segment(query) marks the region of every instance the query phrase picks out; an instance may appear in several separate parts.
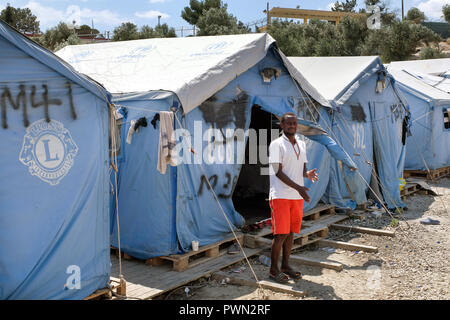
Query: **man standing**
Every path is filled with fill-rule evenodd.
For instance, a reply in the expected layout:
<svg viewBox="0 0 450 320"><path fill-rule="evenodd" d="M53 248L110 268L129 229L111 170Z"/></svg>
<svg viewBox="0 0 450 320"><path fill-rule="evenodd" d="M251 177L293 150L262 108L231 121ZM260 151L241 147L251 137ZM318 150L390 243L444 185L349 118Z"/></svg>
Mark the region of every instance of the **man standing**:
<svg viewBox="0 0 450 320"><path fill-rule="evenodd" d="M269 147L270 181L269 203L271 208L272 228L274 237L272 245L270 278L280 283L284 283L288 282L290 278L297 280L301 278L301 273L293 270L289 265L289 259L293 243L293 234L300 232L303 213L303 199L309 203L310 199L307 193L309 189L304 186L304 178L307 178L314 182L318 180L318 176L315 169L307 171L306 166L307 160L305 143L296 136L297 128L297 116L293 113L287 113L282 116L280 125L283 132L282 136L271 142ZM282 257L281 270L277 267L281 251L282 248Z"/></svg>

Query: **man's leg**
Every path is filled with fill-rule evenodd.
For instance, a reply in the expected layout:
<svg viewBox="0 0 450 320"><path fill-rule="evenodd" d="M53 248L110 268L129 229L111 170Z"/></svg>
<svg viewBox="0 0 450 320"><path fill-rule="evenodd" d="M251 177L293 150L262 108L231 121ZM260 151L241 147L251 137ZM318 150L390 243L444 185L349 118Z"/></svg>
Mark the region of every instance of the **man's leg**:
<svg viewBox="0 0 450 320"><path fill-rule="evenodd" d="M290 233L286 239L283 245L283 255L282 260L281 271L287 274L292 278L299 279L302 275L298 272L294 272L289 265L289 259L291 252L293 244L294 237L294 233L300 233L301 225L303 214L303 200L289 200L290 208Z"/></svg>
<svg viewBox="0 0 450 320"><path fill-rule="evenodd" d="M289 235L287 234L277 234L279 235L274 235L274 238L272 243L271 262L270 273L274 276L276 276L280 271L278 267L278 263L281 252L282 247L284 247L285 240L286 240Z"/></svg>
<svg viewBox="0 0 450 320"><path fill-rule="evenodd" d="M291 233L287 235L282 247L282 258L281 271L287 271L291 269L289 266L289 259L293 245L294 235L295 234Z"/></svg>

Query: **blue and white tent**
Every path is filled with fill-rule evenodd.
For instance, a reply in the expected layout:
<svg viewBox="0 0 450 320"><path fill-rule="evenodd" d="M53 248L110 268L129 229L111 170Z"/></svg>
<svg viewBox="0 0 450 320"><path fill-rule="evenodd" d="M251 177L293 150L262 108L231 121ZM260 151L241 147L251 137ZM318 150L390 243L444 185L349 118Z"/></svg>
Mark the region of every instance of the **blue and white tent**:
<svg viewBox="0 0 450 320"><path fill-rule="evenodd" d="M290 61L303 75L306 79L321 95L327 99L333 110L330 115L331 123L330 130L335 138L352 157L356 163L360 174L342 169L336 161L332 162L332 172L325 200L339 207L355 206L351 199L359 204L366 202L366 194L375 164L383 197L389 209L405 207L400 197L399 179L403 174L405 148L401 138L406 132L407 128L403 128L404 120L407 113L406 103L399 91L393 79L386 71L379 57L374 56L362 57L289 57Z"/></svg>
<svg viewBox="0 0 450 320"><path fill-rule="evenodd" d="M403 94L407 100L411 110L411 119L412 123L411 134L407 139L407 144L405 164L405 170L432 170L444 167L450 166L450 79L419 73L416 70L398 69L394 66L389 66L388 70L393 75Z"/></svg>
<svg viewBox="0 0 450 320"><path fill-rule="evenodd" d="M390 70L394 69L399 70L406 70L411 73L427 74L437 76L448 77L450 70L450 58L442 58L438 59L429 59L419 60L397 61L392 62L386 67Z"/></svg>
<svg viewBox="0 0 450 320"><path fill-rule="evenodd" d="M125 252L142 259L188 251L194 239L204 246L230 236L230 228L242 226L243 218L235 209L232 197L240 178L246 176L242 189L248 189L249 184L268 194L268 177L260 175L267 157L267 145L256 164L241 175L244 167L238 159L247 159L244 152L247 140L252 138L243 134L249 127L258 128L258 123L253 123L252 112L258 112L266 117L261 128L269 129L268 137L258 136L259 142L269 140L272 120L288 111L296 111L296 101L307 95L324 105L328 103L290 64L278 49L273 38L266 34L248 34L227 36L166 39L151 39L90 45L68 46L57 53L77 70L88 75L104 85L113 95L114 102L124 116L121 132L121 147L119 153L119 183L118 201L121 247ZM177 166L168 166L166 174L157 171L161 111L175 110L174 128L185 129L177 142L183 148L178 157L184 161ZM327 149L351 165L351 160L337 147L324 131L303 121L304 133L328 146L319 145L316 152L308 153L310 168L317 167L324 181L328 181L330 155ZM311 206L316 205L326 188L326 182L313 187ZM131 121L140 120L148 126L142 126L134 133L130 144L125 142L130 131ZM112 245L118 246L117 225L112 228ZM300 84L305 93L298 90L295 80ZM236 138L231 137L228 133L237 133ZM294 81L288 69L296 77Z"/></svg>
<svg viewBox="0 0 450 320"><path fill-rule="evenodd" d="M0 21L0 111L1 115L0 140L0 152L2 164L0 171L0 299L81 299L108 285L110 270L109 239L108 112L107 93L97 84L80 75L56 56Z"/></svg>

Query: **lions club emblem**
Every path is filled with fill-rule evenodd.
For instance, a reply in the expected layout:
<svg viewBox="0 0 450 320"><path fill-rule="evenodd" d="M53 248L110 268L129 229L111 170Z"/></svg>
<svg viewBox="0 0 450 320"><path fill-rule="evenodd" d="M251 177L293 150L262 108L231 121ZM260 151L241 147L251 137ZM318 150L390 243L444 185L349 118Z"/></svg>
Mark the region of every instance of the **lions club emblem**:
<svg viewBox="0 0 450 320"><path fill-rule="evenodd" d="M19 158L22 163L29 168L30 174L39 178L43 181L53 186L59 184L70 170L74 163L74 159L78 152L78 148L71 136L69 131L59 122L54 120L47 122L43 119L33 123L27 128Z"/></svg>

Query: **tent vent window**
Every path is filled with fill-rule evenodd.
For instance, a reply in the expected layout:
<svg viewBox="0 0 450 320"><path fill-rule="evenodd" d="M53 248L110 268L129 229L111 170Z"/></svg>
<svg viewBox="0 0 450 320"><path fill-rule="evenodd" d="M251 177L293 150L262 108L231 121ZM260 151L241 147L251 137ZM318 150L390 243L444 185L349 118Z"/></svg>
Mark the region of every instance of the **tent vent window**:
<svg viewBox="0 0 450 320"><path fill-rule="evenodd" d="M357 103L359 104L352 104L351 107L352 121L361 122L366 122L366 115L363 108L362 108L361 104Z"/></svg>
<svg viewBox="0 0 450 320"><path fill-rule="evenodd" d="M376 89L376 93L382 93L386 87L386 75L384 71L382 72L378 72L377 77Z"/></svg>
<svg viewBox="0 0 450 320"><path fill-rule="evenodd" d="M260 73L262 77L264 83L270 84L272 80L272 79L274 76L276 80L277 79L281 76L281 69L277 68L264 68Z"/></svg>
<svg viewBox="0 0 450 320"><path fill-rule="evenodd" d="M443 111L444 127L446 130L450 130L450 108L444 108Z"/></svg>

